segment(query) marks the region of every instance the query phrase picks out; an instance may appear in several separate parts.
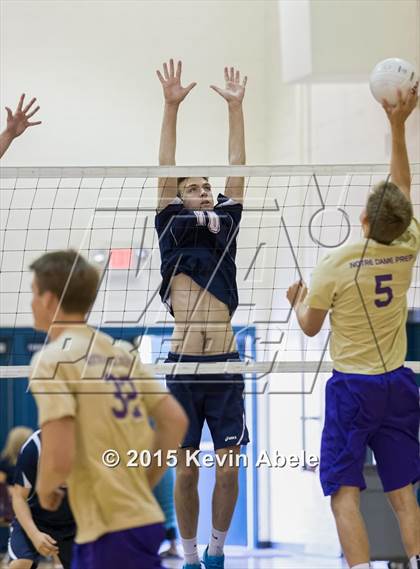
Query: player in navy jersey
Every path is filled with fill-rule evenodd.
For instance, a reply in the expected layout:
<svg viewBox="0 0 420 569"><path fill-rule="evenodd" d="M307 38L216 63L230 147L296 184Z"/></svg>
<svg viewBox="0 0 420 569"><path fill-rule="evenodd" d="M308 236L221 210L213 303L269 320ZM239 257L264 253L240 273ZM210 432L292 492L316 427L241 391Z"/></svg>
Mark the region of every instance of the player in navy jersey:
<svg viewBox="0 0 420 569"><path fill-rule="evenodd" d="M65 489L63 488L64 497L57 511L44 510L40 505L37 493L35 491L41 447L41 433L39 429L28 439L21 449L16 466L15 475L15 483L13 489L13 506L16 516L11 525L8 552L12 561L9 567L13 569L35 569L41 556L58 555L64 569L70 569L71 561L71 554L76 528L72 513L69 507Z"/></svg>
<svg viewBox="0 0 420 569"><path fill-rule="evenodd" d="M161 298L175 319L175 326L167 362L221 362L239 359L230 319L238 306L238 293L236 281L236 243L242 212L244 181L243 177L227 178L224 194L219 194L215 204L210 181L204 177L160 178L158 186L158 207L155 222L160 244L162 284L160 291ZM191 423L178 457L175 499L179 527L185 554L185 569L199 569L200 563L197 551L197 534L199 503L197 487L198 481L198 467L186 464L187 453L199 449L203 424L206 420L213 439L215 451L221 458L228 453L240 453L240 446L249 442L245 419L243 394L244 382L241 374L172 376L167 378L168 387L184 408ZM224 564L223 548L236 503L238 492L238 469L227 464L216 467L216 481L213 497L213 516L211 537L203 559L206 568L222 568ZM157 73L163 88L165 103L159 154L159 165L175 165L177 115L180 104L196 84L192 83L184 88L181 84L182 64L171 61ZM210 86L228 102L229 120L229 164L245 164L244 123L242 105L247 79L241 80L239 70L225 68L225 88ZM199 143L206 144L203 135L198 134Z"/></svg>

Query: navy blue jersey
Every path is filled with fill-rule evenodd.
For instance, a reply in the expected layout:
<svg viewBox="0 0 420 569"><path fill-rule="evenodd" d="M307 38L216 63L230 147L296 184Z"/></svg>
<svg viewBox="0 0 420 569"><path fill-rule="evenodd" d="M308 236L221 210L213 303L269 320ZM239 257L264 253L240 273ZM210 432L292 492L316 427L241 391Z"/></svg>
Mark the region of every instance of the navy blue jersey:
<svg viewBox="0 0 420 569"><path fill-rule="evenodd" d="M238 293L236 279L236 267L237 235L242 213L242 205L223 195L219 194L214 210L200 210L196 211L184 208L181 198L177 198L165 208L156 214L155 225L159 238L162 282L159 295L173 315L170 300L171 278L180 273L184 273L197 283L200 287L207 290L227 306L232 316L238 305Z"/></svg>
<svg viewBox="0 0 420 569"><path fill-rule="evenodd" d="M28 439L22 447L18 458L15 470L15 483L30 490L27 502L31 512L33 520L38 529L47 533L53 530L55 536L60 535L71 535L75 533L75 523L68 502L67 495L66 495L57 511L47 511L41 507L35 490L37 477L39 459L41 450L41 431L38 430Z"/></svg>

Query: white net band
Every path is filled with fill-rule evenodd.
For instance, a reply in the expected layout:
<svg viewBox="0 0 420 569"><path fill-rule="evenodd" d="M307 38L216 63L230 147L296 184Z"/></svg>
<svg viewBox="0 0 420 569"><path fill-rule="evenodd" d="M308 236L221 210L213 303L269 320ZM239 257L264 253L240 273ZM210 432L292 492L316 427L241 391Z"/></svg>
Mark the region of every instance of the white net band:
<svg viewBox="0 0 420 569"><path fill-rule="evenodd" d="M331 176L340 175L381 174L386 175L389 171L389 164L335 164L330 165L247 165L223 166L219 165L185 166L142 166L120 167L89 166L77 167L0 167L0 178L6 179L21 178L25 179L54 178L62 179L91 178L145 178L168 177L195 177L199 176L220 177L234 176L257 177L269 177L309 175L314 174ZM412 174L418 173L420 164L414 163L410 165Z"/></svg>
<svg viewBox="0 0 420 569"><path fill-rule="evenodd" d="M235 374L255 374L259 376L270 374L280 374L329 373L333 370L332 362L319 362L315 361L297 362L290 362L253 362L247 363L243 362L179 363L143 364L143 366L148 373L153 376L168 375L183 375L222 374L226 373ZM28 378L30 371L29 366L0 366L0 379L15 379ZM412 361L404 364L416 373L420 373L420 362Z"/></svg>

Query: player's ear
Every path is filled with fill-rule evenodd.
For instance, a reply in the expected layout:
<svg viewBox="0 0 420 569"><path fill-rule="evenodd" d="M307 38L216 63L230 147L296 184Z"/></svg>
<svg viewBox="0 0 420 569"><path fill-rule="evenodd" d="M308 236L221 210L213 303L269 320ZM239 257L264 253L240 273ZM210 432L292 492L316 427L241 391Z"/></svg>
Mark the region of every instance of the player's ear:
<svg viewBox="0 0 420 569"><path fill-rule="evenodd" d="M368 219L366 207L365 209L364 207L361 213L359 218L362 225L364 225L368 224Z"/></svg>
<svg viewBox="0 0 420 569"><path fill-rule="evenodd" d="M41 299L42 304L45 309L51 312L55 312L58 306L59 309L59 307L60 301L56 295L52 292L47 290L42 294Z"/></svg>

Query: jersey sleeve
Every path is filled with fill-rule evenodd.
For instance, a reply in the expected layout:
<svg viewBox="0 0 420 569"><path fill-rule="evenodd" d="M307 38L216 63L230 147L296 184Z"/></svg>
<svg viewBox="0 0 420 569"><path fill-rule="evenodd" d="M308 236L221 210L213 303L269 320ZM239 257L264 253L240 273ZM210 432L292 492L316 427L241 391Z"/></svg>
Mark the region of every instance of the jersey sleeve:
<svg viewBox="0 0 420 569"><path fill-rule="evenodd" d="M38 450L34 441L32 440L25 445L19 453L15 469L14 483L26 488L31 489L36 486L36 481L39 455Z"/></svg>
<svg viewBox="0 0 420 569"><path fill-rule="evenodd" d="M137 390L142 396L148 413L151 413L155 406L168 395L168 391L162 382L161 382L147 372L139 358L137 359L132 376L132 379L136 380L136 386Z"/></svg>
<svg viewBox="0 0 420 569"><path fill-rule="evenodd" d="M310 283L309 292L304 301L307 306L315 309L328 310L332 307L333 301L336 293L337 285L334 273L334 269L330 261L330 257L328 255L321 260L313 271Z"/></svg>
<svg viewBox="0 0 420 569"><path fill-rule="evenodd" d="M215 208L219 213L222 212L228 213L232 218L235 224L239 225L242 216L243 208L242 204L220 193Z"/></svg>
<svg viewBox="0 0 420 569"><path fill-rule="evenodd" d="M174 200L163 209L157 212L155 218L155 227L159 235L164 231L174 216L178 215L183 209L183 205L182 201L178 196Z"/></svg>
<svg viewBox="0 0 420 569"><path fill-rule="evenodd" d="M403 244L413 250L414 255L418 253L420 249L420 224L416 217L413 217L410 224L407 229L398 239L393 242L396 244Z"/></svg>
<svg viewBox="0 0 420 569"><path fill-rule="evenodd" d="M76 414L76 395L71 391L71 386L64 376L63 368L56 359L47 356L47 352L41 351L34 355L31 363L30 384L31 391L36 401L38 409L38 421L40 426L47 422L70 416L74 417Z"/></svg>

